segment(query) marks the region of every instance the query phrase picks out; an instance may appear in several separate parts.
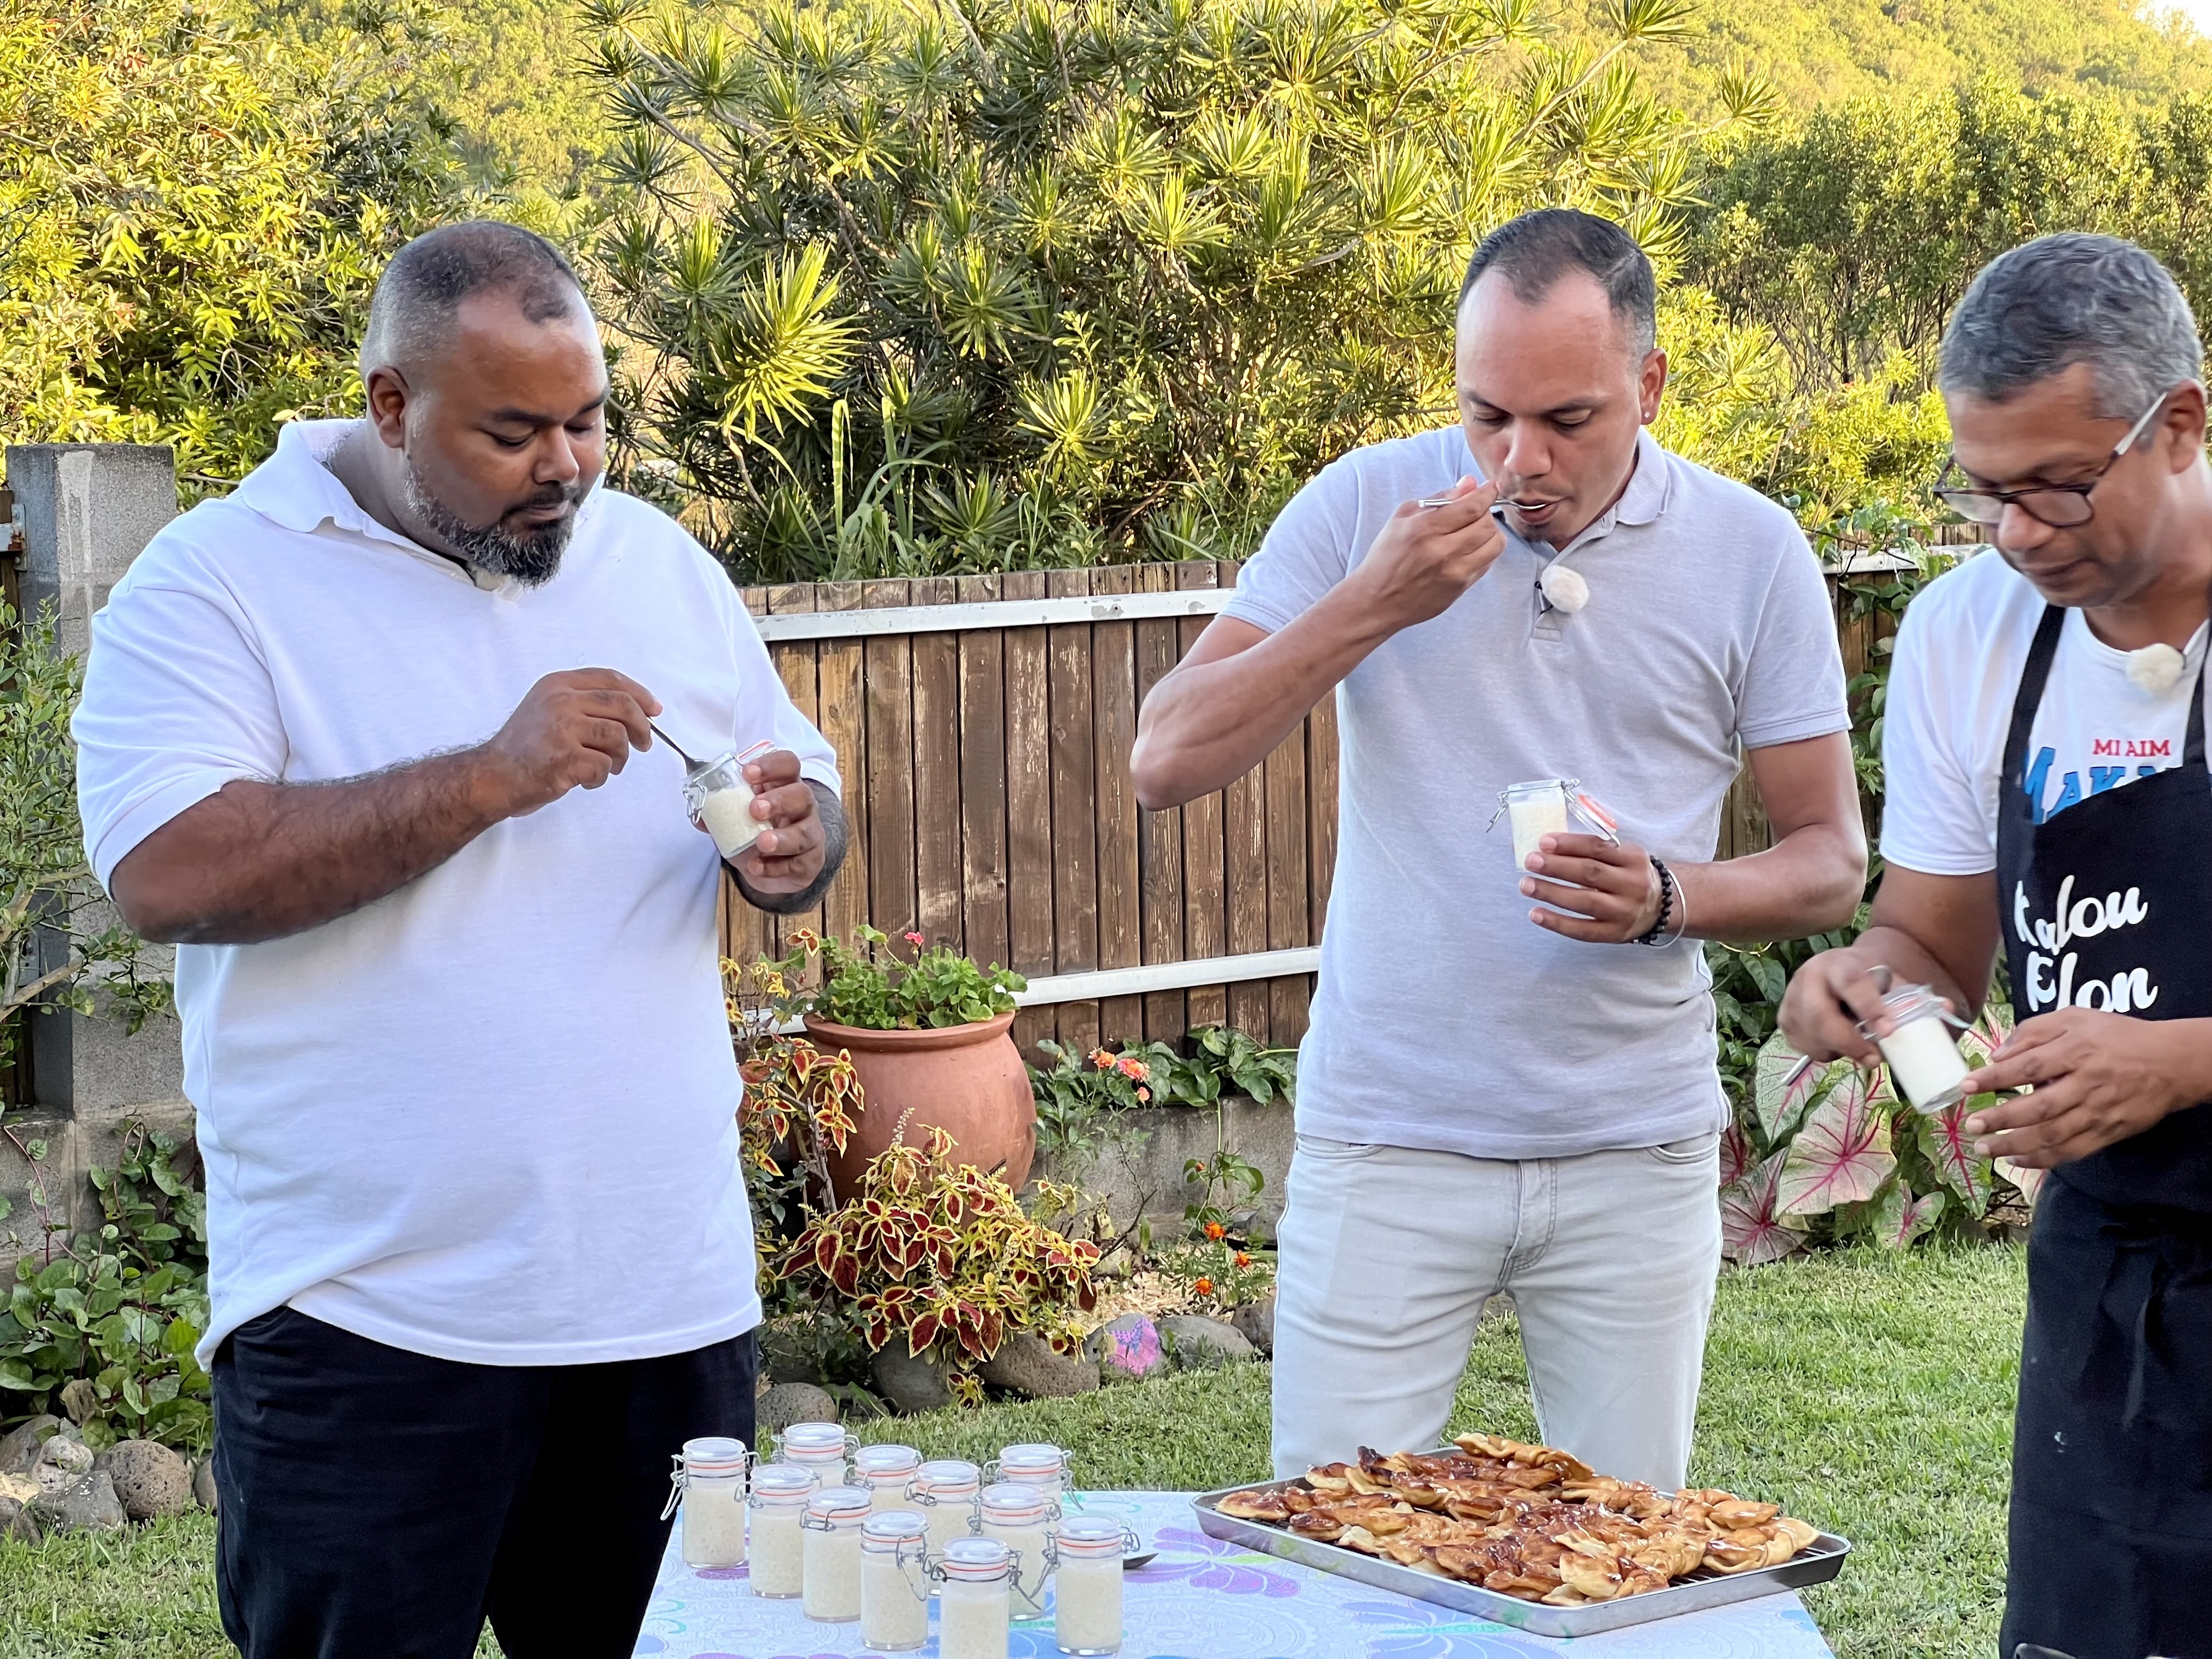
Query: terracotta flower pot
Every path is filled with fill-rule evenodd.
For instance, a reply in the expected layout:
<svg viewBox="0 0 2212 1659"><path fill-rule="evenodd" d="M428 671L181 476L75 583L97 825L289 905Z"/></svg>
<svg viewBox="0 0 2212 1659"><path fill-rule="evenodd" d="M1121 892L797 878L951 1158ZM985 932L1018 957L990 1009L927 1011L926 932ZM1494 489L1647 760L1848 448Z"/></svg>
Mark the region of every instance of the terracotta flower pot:
<svg viewBox="0 0 2212 1659"><path fill-rule="evenodd" d="M1007 1184L1018 1191L1030 1172L1035 1154L1036 1106L1024 1063L1008 1032L1014 1016L1010 1012L987 1021L941 1029L881 1030L850 1027L809 1017L803 1021L809 1036L824 1051L848 1050L865 1092L865 1105L843 1155L831 1159L832 1184L841 1203L854 1195L867 1162L896 1142L926 1146L929 1127L943 1127L954 1139L954 1159L990 1171L999 1168Z"/></svg>

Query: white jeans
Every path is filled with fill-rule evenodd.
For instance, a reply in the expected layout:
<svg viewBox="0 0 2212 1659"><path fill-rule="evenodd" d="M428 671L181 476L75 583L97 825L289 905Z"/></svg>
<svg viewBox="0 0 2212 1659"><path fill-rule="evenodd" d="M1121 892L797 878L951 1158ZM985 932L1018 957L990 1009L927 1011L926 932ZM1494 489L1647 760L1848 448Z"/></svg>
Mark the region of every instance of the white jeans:
<svg viewBox="0 0 2212 1659"><path fill-rule="evenodd" d="M1485 1301L1501 1290L1513 1292L1541 1437L1606 1474L1676 1489L1685 1480L1720 1250L1717 1135L1709 1133L1662 1146L1525 1162L1482 1160L1453 1153L1297 1137L1280 1231L1273 1381L1273 1463L1279 1479L1370 1447L1386 1452L1440 1444Z"/></svg>

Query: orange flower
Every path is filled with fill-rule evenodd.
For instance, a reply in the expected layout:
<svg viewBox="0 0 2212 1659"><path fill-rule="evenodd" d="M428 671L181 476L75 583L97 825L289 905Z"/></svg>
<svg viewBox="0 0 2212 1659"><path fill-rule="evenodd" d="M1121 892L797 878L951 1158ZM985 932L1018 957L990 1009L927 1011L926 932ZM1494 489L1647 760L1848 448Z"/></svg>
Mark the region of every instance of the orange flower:
<svg viewBox="0 0 2212 1659"><path fill-rule="evenodd" d="M1219 1222L1206 1222L1204 1226L1204 1234L1209 1240L1218 1242L1225 1237L1225 1229Z"/></svg>
<svg viewBox="0 0 2212 1659"><path fill-rule="evenodd" d="M1091 1051L1088 1057L1096 1068L1103 1070L1115 1068L1116 1058L1101 1047Z"/></svg>
<svg viewBox="0 0 2212 1659"><path fill-rule="evenodd" d="M1215 1286L1210 1277L1200 1277L1196 1280L1194 1287L1197 1294L1202 1297L1210 1296L1213 1293Z"/></svg>
<svg viewBox="0 0 2212 1659"><path fill-rule="evenodd" d="M1151 1092L1148 1088L1140 1085L1134 1091L1136 1097L1139 1102L1149 1102L1151 1096Z"/></svg>
<svg viewBox="0 0 2212 1659"><path fill-rule="evenodd" d="M1233 1257L1234 1265L1240 1269L1250 1267L1251 1257L1244 1252L1236 1252Z"/></svg>

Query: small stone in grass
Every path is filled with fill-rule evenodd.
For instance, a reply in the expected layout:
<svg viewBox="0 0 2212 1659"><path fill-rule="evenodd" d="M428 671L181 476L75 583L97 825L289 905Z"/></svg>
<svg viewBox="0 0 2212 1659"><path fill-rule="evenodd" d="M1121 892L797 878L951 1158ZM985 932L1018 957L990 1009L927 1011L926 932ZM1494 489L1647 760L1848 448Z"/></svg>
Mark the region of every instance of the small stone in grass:
<svg viewBox="0 0 2212 1659"><path fill-rule="evenodd" d="M1274 1293L1271 1292L1260 1298L1240 1305L1231 1314L1231 1323L1261 1355L1272 1355L1276 1299Z"/></svg>
<svg viewBox="0 0 2212 1659"><path fill-rule="evenodd" d="M211 1513L218 1511L218 1495L210 1459L201 1459L194 1468L192 1478L192 1494L198 1505Z"/></svg>
<svg viewBox="0 0 2212 1659"><path fill-rule="evenodd" d="M1194 1316L1176 1316L1160 1321L1160 1331L1178 1367L1186 1370L1205 1369L1255 1358L1254 1346L1235 1327L1228 1322Z"/></svg>
<svg viewBox="0 0 2212 1659"><path fill-rule="evenodd" d="M185 1459L168 1447L148 1440L125 1440L102 1454L105 1466L124 1508L132 1520L142 1521L183 1512L192 1502L191 1470Z"/></svg>
<svg viewBox="0 0 2212 1659"><path fill-rule="evenodd" d="M1060 1398L1096 1390L1101 1384L1097 1362L1060 1354L1042 1337L1026 1330L1008 1335L996 1353L977 1369L986 1383L1030 1398Z"/></svg>
<svg viewBox="0 0 2212 1659"><path fill-rule="evenodd" d="M836 1402L823 1389L806 1383L778 1383L760 1397L756 1408L756 1444L766 1454L773 1437L793 1424L805 1422L835 1423L840 1419Z"/></svg>
<svg viewBox="0 0 2212 1659"><path fill-rule="evenodd" d="M13 1496L0 1496L0 1540L12 1540L34 1545L42 1541L40 1530L23 1500Z"/></svg>
<svg viewBox="0 0 2212 1659"><path fill-rule="evenodd" d="M955 1402L941 1368L927 1355L917 1357L908 1354L902 1340L896 1339L876 1355L872 1373L876 1389L898 1413L909 1415L945 1408Z"/></svg>
<svg viewBox="0 0 2212 1659"><path fill-rule="evenodd" d="M32 1506L32 1515L44 1530L115 1530L128 1527L129 1519L108 1474L103 1470L88 1473L62 1491L43 1492Z"/></svg>

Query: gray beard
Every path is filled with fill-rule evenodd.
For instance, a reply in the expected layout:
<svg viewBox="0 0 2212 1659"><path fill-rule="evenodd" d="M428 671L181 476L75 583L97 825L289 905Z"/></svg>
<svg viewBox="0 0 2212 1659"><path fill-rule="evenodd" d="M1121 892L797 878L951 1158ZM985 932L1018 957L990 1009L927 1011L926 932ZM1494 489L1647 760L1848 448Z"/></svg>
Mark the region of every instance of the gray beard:
<svg viewBox="0 0 2212 1659"><path fill-rule="evenodd" d="M498 521L481 528L469 524L427 488L410 458L402 456L405 504L416 520L474 568L532 586L541 586L556 574L575 526L575 508L582 495L581 483L562 487L561 495L571 510L563 517L533 531L517 535L503 530Z"/></svg>

